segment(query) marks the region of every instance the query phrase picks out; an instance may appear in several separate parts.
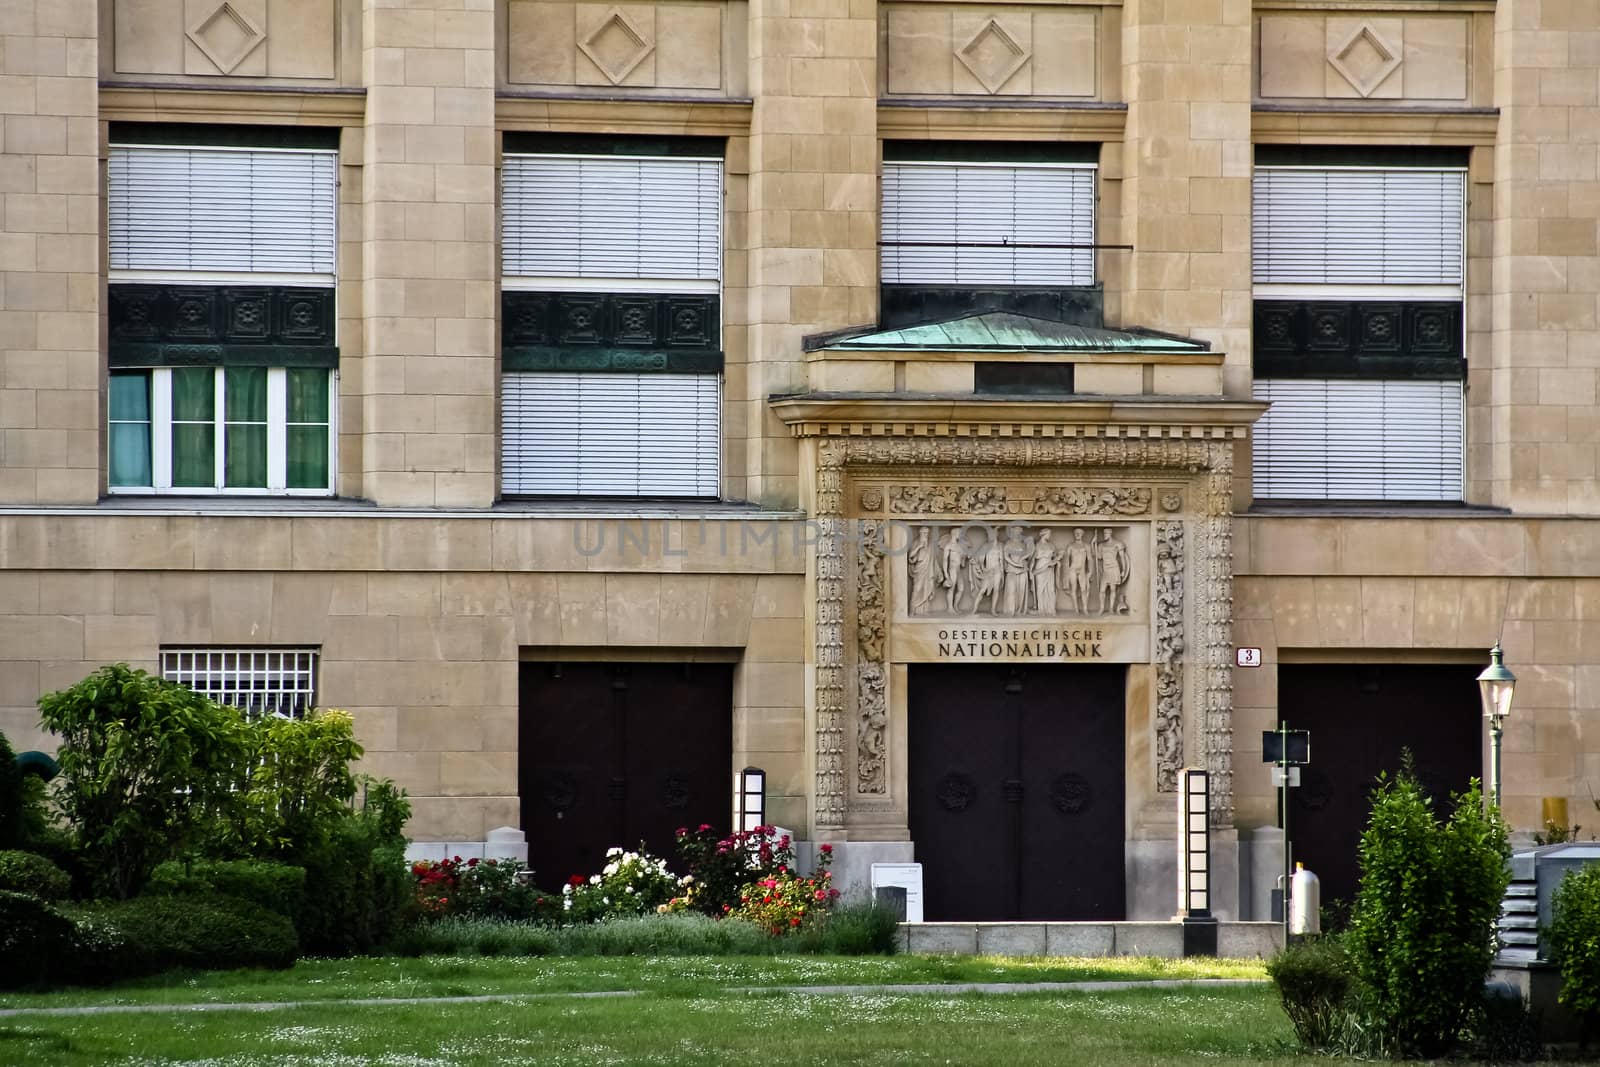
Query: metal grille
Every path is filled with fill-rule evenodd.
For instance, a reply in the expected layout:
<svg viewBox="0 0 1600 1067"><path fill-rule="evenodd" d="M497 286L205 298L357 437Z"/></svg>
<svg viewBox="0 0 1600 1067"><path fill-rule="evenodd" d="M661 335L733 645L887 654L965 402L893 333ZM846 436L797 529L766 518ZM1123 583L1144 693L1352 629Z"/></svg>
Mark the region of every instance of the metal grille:
<svg viewBox="0 0 1600 1067"><path fill-rule="evenodd" d="M315 706L315 681L318 650L303 648L270 649L252 648L185 648L161 650L161 672L165 679L183 684L221 704L236 707L251 715L271 714L294 719L302 716Z"/></svg>

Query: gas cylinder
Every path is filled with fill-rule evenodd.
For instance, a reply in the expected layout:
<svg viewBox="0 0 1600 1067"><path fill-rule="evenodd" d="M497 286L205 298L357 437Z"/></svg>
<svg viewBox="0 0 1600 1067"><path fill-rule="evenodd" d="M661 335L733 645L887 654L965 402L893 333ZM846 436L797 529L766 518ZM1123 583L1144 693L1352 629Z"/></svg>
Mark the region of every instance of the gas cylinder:
<svg viewBox="0 0 1600 1067"><path fill-rule="evenodd" d="M1312 872L1305 869L1303 863L1297 862L1291 882L1289 934L1293 935L1320 934L1320 879Z"/></svg>

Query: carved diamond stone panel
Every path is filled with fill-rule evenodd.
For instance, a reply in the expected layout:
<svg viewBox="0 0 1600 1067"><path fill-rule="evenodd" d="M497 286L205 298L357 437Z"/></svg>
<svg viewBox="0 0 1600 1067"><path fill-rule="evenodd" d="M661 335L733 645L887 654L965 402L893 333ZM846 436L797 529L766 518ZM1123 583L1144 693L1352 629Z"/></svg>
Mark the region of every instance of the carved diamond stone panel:
<svg viewBox="0 0 1600 1067"><path fill-rule="evenodd" d="M1363 98L1370 96L1401 64L1400 49L1388 42L1369 21L1360 25L1329 57L1328 62Z"/></svg>
<svg viewBox="0 0 1600 1067"><path fill-rule="evenodd" d="M955 51L956 57L990 94L998 93L1031 57L1031 52L1025 48L994 18L990 18Z"/></svg>
<svg viewBox="0 0 1600 1067"><path fill-rule="evenodd" d="M223 74L231 74L248 55L265 40L266 35L249 17L229 3L225 1L188 28L187 37Z"/></svg>
<svg viewBox="0 0 1600 1067"><path fill-rule="evenodd" d="M600 25L578 42L579 48L613 84L620 84L654 51L655 43L618 8L612 8Z"/></svg>

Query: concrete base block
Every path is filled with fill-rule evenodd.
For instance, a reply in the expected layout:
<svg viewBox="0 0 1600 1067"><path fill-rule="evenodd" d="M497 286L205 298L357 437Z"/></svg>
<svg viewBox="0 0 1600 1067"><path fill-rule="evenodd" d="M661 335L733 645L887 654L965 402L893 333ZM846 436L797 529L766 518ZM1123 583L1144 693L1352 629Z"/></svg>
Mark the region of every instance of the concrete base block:
<svg viewBox="0 0 1600 1067"><path fill-rule="evenodd" d="M415 841L407 845L406 858L411 861L422 860L438 861L458 857L463 860L476 858L480 860L486 858L485 842L437 842Z"/></svg>
<svg viewBox="0 0 1600 1067"><path fill-rule="evenodd" d="M902 928L908 933L907 950L914 953L976 955L978 950L977 924L907 924Z"/></svg>
<svg viewBox="0 0 1600 1067"><path fill-rule="evenodd" d="M977 952L981 955L1016 956L1043 956L1047 954L1047 925L1034 923L977 923Z"/></svg>
<svg viewBox="0 0 1600 1067"><path fill-rule="evenodd" d="M1115 940L1115 925L1110 923L1048 923L1047 927L1046 954L1050 956L1104 958L1114 954Z"/></svg>
<svg viewBox="0 0 1600 1067"><path fill-rule="evenodd" d="M1490 990L1518 996L1539 1014L1541 1041L1556 1044L1577 1042L1580 1031L1579 1021L1569 1009L1558 1002L1562 981L1559 971L1548 962L1508 963L1497 960L1491 969L1486 983Z"/></svg>
<svg viewBox="0 0 1600 1067"><path fill-rule="evenodd" d="M1114 924L1115 937L1112 956L1146 956L1164 958L1182 958L1184 953L1183 929L1180 923L1169 922L1126 922Z"/></svg>
<svg viewBox="0 0 1600 1067"><path fill-rule="evenodd" d="M1283 929L1280 923L1264 922L1234 922L1219 924L1217 954L1225 958L1269 958L1277 954L1283 948Z"/></svg>
<svg viewBox="0 0 1600 1067"><path fill-rule="evenodd" d="M865 841L861 842L833 842L832 884L841 894L842 898L853 902L867 900L871 891L871 866L875 863L914 863L912 842ZM797 844L797 864L804 872L813 869L816 842L802 842Z"/></svg>

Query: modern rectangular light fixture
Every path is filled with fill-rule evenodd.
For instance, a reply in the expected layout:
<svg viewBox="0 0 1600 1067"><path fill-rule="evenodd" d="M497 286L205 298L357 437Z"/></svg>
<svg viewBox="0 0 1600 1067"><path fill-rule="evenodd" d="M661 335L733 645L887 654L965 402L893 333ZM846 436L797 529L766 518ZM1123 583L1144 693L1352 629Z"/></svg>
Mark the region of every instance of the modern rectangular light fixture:
<svg viewBox="0 0 1600 1067"><path fill-rule="evenodd" d="M766 795L764 770L754 767L748 767L734 773L733 798L734 830L738 832L747 832L765 824L765 809Z"/></svg>
<svg viewBox="0 0 1600 1067"><path fill-rule="evenodd" d="M1190 768L1182 771L1179 780L1179 917L1206 918L1211 917L1209 880L1209 771Z"/></svg>

